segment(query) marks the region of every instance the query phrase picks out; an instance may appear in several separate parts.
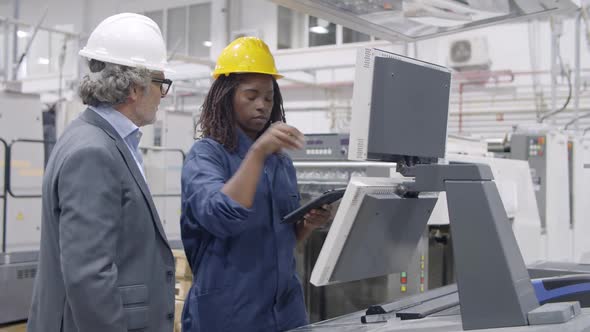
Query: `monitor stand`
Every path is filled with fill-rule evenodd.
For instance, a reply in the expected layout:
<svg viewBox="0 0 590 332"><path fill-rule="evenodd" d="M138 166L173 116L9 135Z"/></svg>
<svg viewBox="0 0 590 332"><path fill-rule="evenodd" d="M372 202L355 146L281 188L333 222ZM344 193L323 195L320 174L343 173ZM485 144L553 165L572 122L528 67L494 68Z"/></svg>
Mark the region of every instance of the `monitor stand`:
<svg viewBox="0 0 590 332"><path fill-rule="evenodd" d="M400 189L399 195L414 197L420 192L446 192L453 240L453 248L463 328L467 330L529 325L528 314L539 306L531 281L501 200L489 166L478 164L427 164L406 166L400 162L397 170L406 177L414 177L415 181L406 183Z"/></svg>

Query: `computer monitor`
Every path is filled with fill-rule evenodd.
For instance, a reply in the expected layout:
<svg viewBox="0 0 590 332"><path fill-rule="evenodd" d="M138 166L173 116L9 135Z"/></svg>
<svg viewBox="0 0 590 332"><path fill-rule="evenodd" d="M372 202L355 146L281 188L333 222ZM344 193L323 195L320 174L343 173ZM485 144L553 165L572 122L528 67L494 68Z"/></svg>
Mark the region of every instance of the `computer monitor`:
<svg viewBox="0 0 590 332"><path fill-rule="evenodd" d="M351 117L350 140L348 160L372 160L397 162L412 157L429 162L435 162L440 158L444 158L447 134L448 109L451 80L451 71L447 68L373 48L360 48L357 55Z"/></svg>
<svg viewBox="0 0 590 332"><path fill-rule="evenodd" d="M432 163L445 156L451 72L447 68L372 48L363 48L358 51L353 97L349 155L350 160L372 160L383 161ZM401 184L412 180L408 178L353 177L347 188L312 273L311 282L317 286L368 278L400 272L406 269L422 235L437 199L437 193L422 193L413 198L397 196L396 191Z"/></svg>
<svg viewBox="0 0 590 332"><path fill-rule="evenodd" d="M437 199L437 194L433 193L420 194L419 198L403 198L397 195L396 191L399 185L409 180L408 178L352 177L349 183L312 272L310 282L316 286L320 286L381 276L406 270L422 235Z"/></svg>

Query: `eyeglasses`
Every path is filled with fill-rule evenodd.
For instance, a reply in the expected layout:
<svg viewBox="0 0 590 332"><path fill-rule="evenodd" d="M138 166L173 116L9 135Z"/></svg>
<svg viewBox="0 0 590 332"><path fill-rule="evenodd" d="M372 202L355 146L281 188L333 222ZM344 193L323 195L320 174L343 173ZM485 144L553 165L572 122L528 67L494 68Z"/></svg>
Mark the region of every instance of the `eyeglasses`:
<svg viewBox="0 0 590 332"><path fill-rule="evenodd" d="M152 82L160 84L160 90L162 98L167 95L168 92L172 84L172 80L168 79L152 78L151 79Z"/></svg>

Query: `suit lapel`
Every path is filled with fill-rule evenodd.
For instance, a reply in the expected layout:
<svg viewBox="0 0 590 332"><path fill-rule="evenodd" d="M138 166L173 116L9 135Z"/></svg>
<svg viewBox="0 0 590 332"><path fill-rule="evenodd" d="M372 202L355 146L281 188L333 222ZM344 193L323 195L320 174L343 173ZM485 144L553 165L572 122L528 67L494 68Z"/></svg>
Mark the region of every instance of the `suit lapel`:
<svg viewBox="0 0 590 332"><path fill-rule="evenodd" d="M122 155L124 160L136 183L139 187L149 207L153 222L158 230L165 243L169 247L167 239L156 208L152 199L152 197L146 182L133 157L127 145L113 127L102 117L90 109L86 109L81 115L81 119L104 130L115 142L116 146Z"/></svg>

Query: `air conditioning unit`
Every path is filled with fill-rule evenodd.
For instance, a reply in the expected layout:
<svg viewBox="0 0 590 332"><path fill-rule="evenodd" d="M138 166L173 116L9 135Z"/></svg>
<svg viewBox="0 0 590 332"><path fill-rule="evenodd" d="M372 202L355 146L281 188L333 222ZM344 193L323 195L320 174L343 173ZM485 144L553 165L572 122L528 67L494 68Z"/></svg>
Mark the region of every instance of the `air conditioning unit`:
<svg viewBox="0 0 590 332"><path fill-rule="evenodd" d="M474 37L454 40L450 42L448 61L448 66L458 71L489 70L491 65L491 61L489 56L487 38L482 36L478 37Z"/></svg>

